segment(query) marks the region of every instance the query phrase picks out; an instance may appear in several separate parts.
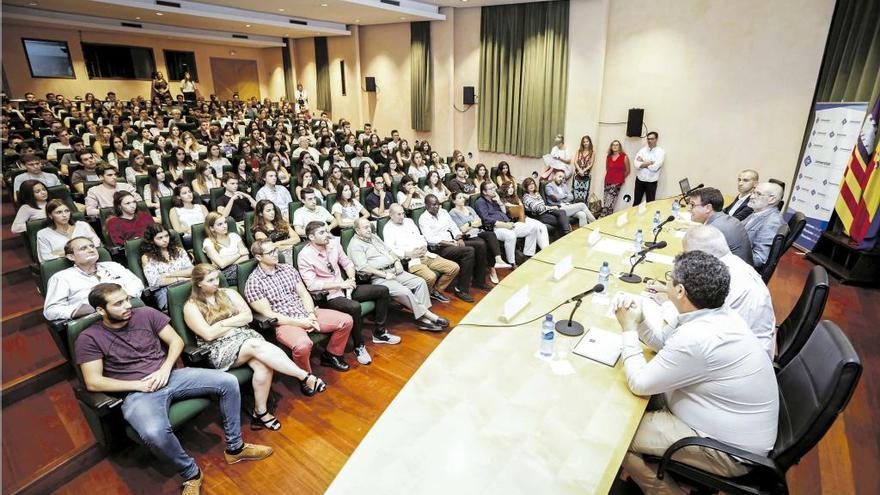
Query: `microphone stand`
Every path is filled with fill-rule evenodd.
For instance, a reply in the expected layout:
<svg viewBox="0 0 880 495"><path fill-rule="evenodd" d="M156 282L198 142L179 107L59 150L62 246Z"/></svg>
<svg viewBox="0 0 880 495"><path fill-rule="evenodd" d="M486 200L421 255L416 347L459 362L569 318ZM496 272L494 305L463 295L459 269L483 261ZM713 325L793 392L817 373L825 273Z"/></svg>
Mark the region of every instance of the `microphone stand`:
<svg viewBox="0 0 880 495"><path fill-rule="evenodd" d="M635 263L633 263L631 269L629 273L620 275L619 279L627 283L641 283L643 278L633 273L636 266L640 263L645 260L647 253L643 253ZM629 259L631 260L635 255Z"/></svg>
<svg viewBox="0 0 880 495"><path fill-rule="evenodd" d="M577 322L572 319L576 311L582 303L583 298L578 298L576 303L568 319L566 320L559 320L555 325L555 330L561 334L568 336L578 336L584 333L584 329L583 325Z"/></svg>
<svg viewBox="0 0 880 495"><path fill-rule="evenodd" d="M662 230L662 224L657 226L659 227L655 229L654 230L654 234L653 241L646 242L645 241L644 246L649 248L654 246L658 244L657 239L659 235L659 234Z"/></svg>

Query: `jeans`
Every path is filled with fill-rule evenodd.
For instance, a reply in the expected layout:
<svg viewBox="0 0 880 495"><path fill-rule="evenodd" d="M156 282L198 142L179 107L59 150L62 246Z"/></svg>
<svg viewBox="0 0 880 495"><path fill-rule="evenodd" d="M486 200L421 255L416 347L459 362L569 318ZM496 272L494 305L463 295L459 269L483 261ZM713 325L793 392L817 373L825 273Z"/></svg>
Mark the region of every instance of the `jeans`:
<svg viewBox="0 0 880 495"><path fill-rule="evenodd" d="M166 387L153 392L135 392L128 395L122 405L123 416L155 455L161 459L171 463L185 480L199 472L195 460L184 451L170 424L168 412L172 403L180 400L209 395L219 397L223 426L228 450L236 450L243 446L240 422L241 400L238 381L235 376L223 371L199 368L184 368L172 370Z"/></svg>

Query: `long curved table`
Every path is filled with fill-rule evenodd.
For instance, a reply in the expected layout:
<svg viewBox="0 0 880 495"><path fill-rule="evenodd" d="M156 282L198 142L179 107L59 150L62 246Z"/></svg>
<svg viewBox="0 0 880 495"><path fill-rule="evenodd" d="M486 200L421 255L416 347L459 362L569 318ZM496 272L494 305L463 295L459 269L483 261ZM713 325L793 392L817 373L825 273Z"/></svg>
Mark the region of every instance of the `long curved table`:
<svg viewBox="0 0 880 495"><path fill-rule="evenodd" d="M642 228L649 240L652 218L657 209L665 219L670 213L671 199L650 202L641 214L637 206L605 217L560 239L503 279L449 334L412 377L367 434L328 489L327 494L466 494L607 493L646 407L647 400L628 391L621 360L612 368L570 353L580 338L557 334L553 361L537 357L543 314L596 283L601 261L608 261L613 274L629 270L628 255L622 252L611 254L601 251L630 244L637 228ZM573 318L585 325L620 332L620 327L609 313L607 299L588 296ZM474 325L506 325L499 317L504 303L523 286L529 285L530 301L505 327L483 327ZM681 250L681 237L689 225L684 219L667 224L660 238L669 244L657 252L671 257ZM671 267L661 260L638 265L635 273L661 280ZM574 269L558 281L553 280L553 266L571 254ZM609 294L619 291L641 293L645 284L627 284L613 278ZM567 318L573 306L566 304L552 312L556 320ZM588 245L591 232L599 228L603 245Z"/></svg>

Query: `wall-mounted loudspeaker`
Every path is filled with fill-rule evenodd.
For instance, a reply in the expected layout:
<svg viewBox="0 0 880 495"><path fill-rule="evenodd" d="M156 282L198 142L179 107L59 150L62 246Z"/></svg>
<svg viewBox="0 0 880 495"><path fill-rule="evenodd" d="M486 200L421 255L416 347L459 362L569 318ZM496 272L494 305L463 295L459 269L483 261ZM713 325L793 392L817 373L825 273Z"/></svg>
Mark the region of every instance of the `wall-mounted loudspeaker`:
<svg viewBox="0 0 880 495"><path fill-rule="evenodd" d="M366 91L369 92L376 92L376 82L375 77L366 77L365 79L365 83Z"/></svg>
<svg viewBox="0 0 880 495"><path fill-rule="evenodd" d="M473 86L463 86L463 105L471 105L475 104L475 90Z"/></svg>
<svg viewBox="0 0 880 495"><path fill-rule="evenodd" d="M638 108L631 108L628 112L627 128L626 133L626 137L640 137L641 135L643 125L644 109Z"/></svg>

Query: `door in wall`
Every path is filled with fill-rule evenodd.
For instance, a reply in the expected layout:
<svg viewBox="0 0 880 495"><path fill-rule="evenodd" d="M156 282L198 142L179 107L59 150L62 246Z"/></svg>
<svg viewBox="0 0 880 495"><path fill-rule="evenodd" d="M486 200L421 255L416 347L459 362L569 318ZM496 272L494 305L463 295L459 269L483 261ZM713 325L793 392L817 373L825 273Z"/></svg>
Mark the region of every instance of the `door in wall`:
<svg viewBox="0 0 880 495"><path fill-rule="evenodd" d="M211 68L214 86L214 92L220 100L232 99L233 93L238 92L241 99L246 100L252 97L261 98L260 91L257 64L255 60L246 60L219 58L211 57Z"/></svg>

